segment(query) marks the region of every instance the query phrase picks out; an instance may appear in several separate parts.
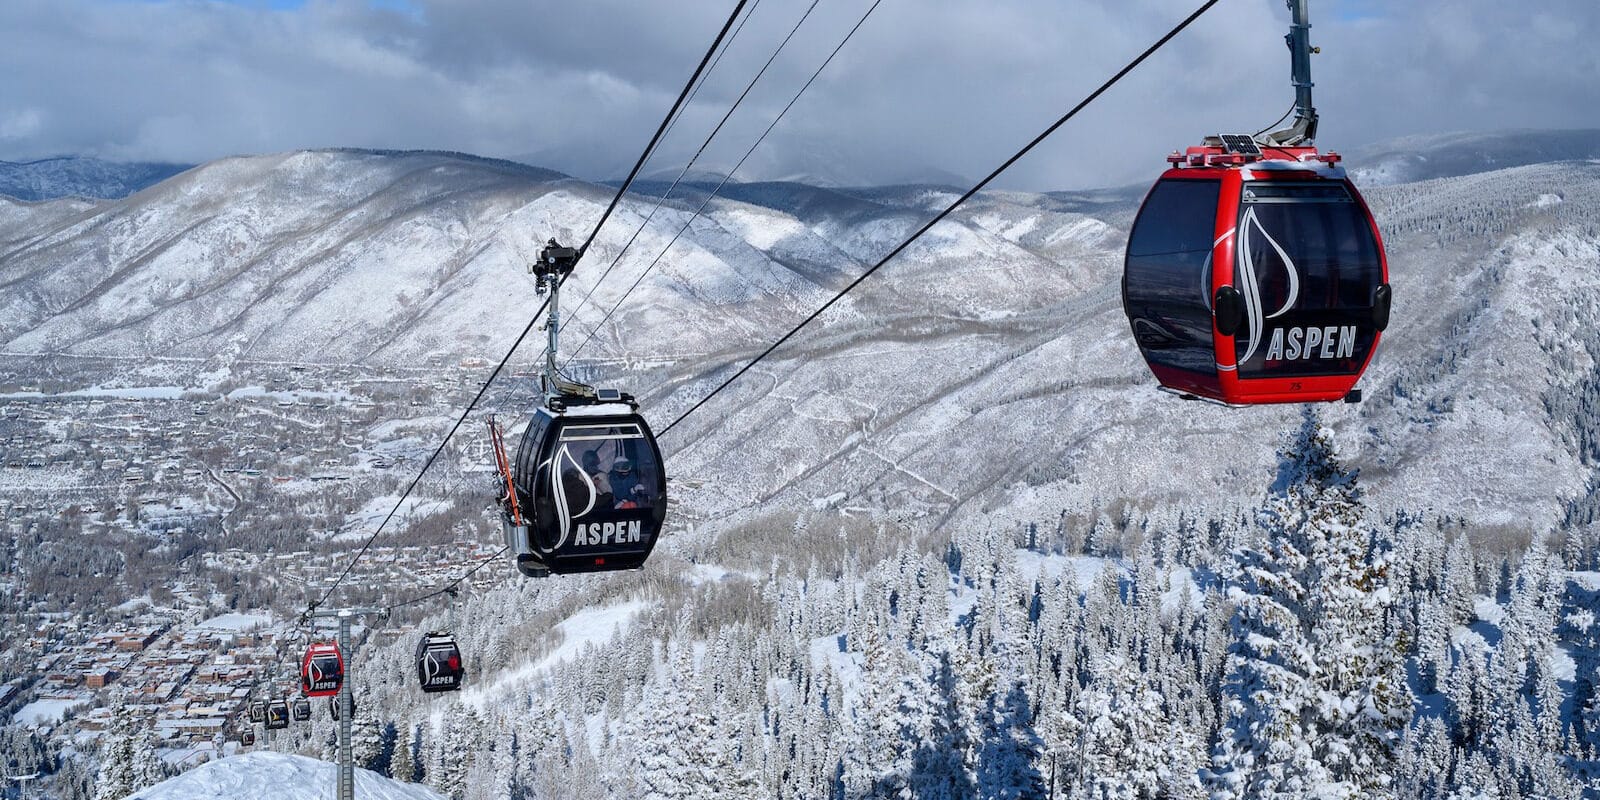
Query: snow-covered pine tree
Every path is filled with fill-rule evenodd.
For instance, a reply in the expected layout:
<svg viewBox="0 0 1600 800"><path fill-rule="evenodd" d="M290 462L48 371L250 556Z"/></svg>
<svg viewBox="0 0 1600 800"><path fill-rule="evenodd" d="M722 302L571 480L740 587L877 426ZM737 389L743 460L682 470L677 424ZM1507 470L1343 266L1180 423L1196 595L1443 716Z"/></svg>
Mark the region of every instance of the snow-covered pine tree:
<svg viewBox="0 0 1600 800"><path fill-rule="evenodd" d="M1447 715L1451 732L1456 743L1463 746L1476 748L1482 744L1491 724L1493 709L1487 666L1488 655L1486 646L1480 637L1465 637L1456 646L1456 655L1443 687L1447 702Z"/></svg>
<svg viewBox="0 0 1600 800"><path fill-rule="evenodd" d="M908 674L909 658L903 656L904 648L897 642L885 642L883 619L875 619L857 626L859 645L863 648L862 671L859 688L848 712L846 727L848 745L844 751L844 784L851 798L895 798L907 793L912 769L912 745L930 725L925 688L905 687L905 682L919 678L915 673ZM877 610L869 605L869 612Z"/></svg>
<svg viewBox="0 0 1600 800"><path fill-rule="evenodd" d="M134 777L138 790L153 786L175 775L176 771L161 758L153 737L148 728L135 731L133 742Z"/></svg>
<svg viewBox="0 0 1600 800"><path fill-rule="evenodd" d="M1427 716L1406 731L1402 754L1399 761L1394 789L1398 800L1434 800L1446 794L1453 751L1448 735L1439 717Z"/></svg>
<svg viewBox="0 0 1600 800"><path fill-rule="evenodd" d="M1467 534L1461 531L1453 539L1447 553L1444 564L1443 582L1444 600L1450 610L1453 624L1467 624L1475 618L1474 603L1477 593L1477 578L1478 566Z"/></svg>
<svg viewBox="0 0 1600 800"><path fill-rule="evenodd" d="M1269 540L1264 548L1236 550L1227 594L1234 607L1228 674L1223 687L1224 722L1206 780L1215 799L1288 800L1292 798L1388 798L1402 731L1409 720L1411 700L1393 636L1384 633L1383 616L1391 601L1386 582L1386 557L1366 531L1356 474L1338 462L1333 433L1311 411L1281 453L1278 474L1258 519Z"/></svg>
<svg viewBox="0 0 1600 800"><path fill-rule="evenodd" d="M629 795L646 800L709 800L717 795L718 777L712 773L713 749L724 745L715 741L715 724L708 705L709 698L699 695L695 680L696 666L691 643L676 642L669 669L657 672L650 684L643 707L637 710L622 734L629 757L627 772L633 783Z"/></svg>
<svg viewBox="0 0 1600 800"><path fill-rule="evenodd" d="M1032 727L1031 701L1024 680L1012 669L1009 680L1003 681L1004 692L993 692L980 709L979 724L980 738L975 744L977 748L974 774L978 798L985 800L1033 800L1044 797L1046 786L1038 768L1044 744Z"/></svg>
<svg viewBox="0 0 1600 800"><path fill-rule="evenodd" d="M1587 736L1587 740L1584 744L1587 749L1587 757L1594 758L1596 753L1600 751L1600 691L1594 691L1591 695L1587 705L1582 711L1582 718ZM1592 686L1600 686L1600 669L1598 667L1590 679Z"/></svg>
<svg viewBox="0 0 1600 800"><path fill-rule="evenodd" d="M956 800L974 796L973 778L966 767L965 754L972 748L965 722L968 716L963 709L958 676L948 651L940 651L930 678L932 693L926 736L915 748L911 778L912 795L920 800Z"/></svg>
<svg viewBox="0 0 1600 800"><path fill-rule="evenodd" d="M1163 712L1161 695L1148 683L1148 678L1124 655L1108 655L1095 660L1093 681L1078 697L1074 707L1081 726L1076 755L1082 767L1076 783L1086 796L1103 800L1174 800L1200 796L1197 773L1204 746L1193 732Z"/></svg>
<svg viewBox="0 0 1600 800"><path fill-rule="evenodd" d="M1453 790L1445 800L1502 800L1503 796L1499 790L1499 780L1490 764L1481 752L1475 752L1465 758L1456 771Z"/></svg>
<svg viewBox="0 0 1600 800"><path fill-rule="evenodd" d="M112 724L101 740L100 765L95 781L94 800L121 800L141 787L137 785L134 758L133 732L127 720L128 712L122 707L112 707Z"/></svg>
<svg viewBox="0 0 1600 800"><path fill-rule="evenodd" d="M465 795L468 774L476 751L475 735L479 727L473 711L458 702L453 702L444 714L443 729L436 738L429 767L428 780L439 792L452 800L462 800Z"/></svg>
<svg viewBox="0 0 1600 800"><path fill-rule="evenodd" d="M417 757L420 735L420 725L407 721L401 723L396 738L396 745L390 763L391 775L394 779L405 782L413 782L417 780Z"/></svg>
<svg viewBox="0 0 1600 800"><path fill-rule="evenodd" d="M1453 626L1448 606L1443 603L1429 599L1421 601L1418 613L1418 630L1415 640L1416 656L1421 689L1425 693L1441 692L1450 669L1450 636Z"/></svg>
<svg viewBox="0 0 1600 800"><path fill-rule="evenodd" d="M383 732L375 713L356 714L352 720L351 746L355 764L361 768L374 769L378 766L379 757L383 754Z"/></svg>
<svg viewBox="0 0 1600 800"><path fill-rule="evenodd" d="M160 782L174 773L161 759L148 729L144 728L135 712L120 703L111 707L112 724L102 740L100 768L95 781L95 800L120 800L142 789Z"/></svg>

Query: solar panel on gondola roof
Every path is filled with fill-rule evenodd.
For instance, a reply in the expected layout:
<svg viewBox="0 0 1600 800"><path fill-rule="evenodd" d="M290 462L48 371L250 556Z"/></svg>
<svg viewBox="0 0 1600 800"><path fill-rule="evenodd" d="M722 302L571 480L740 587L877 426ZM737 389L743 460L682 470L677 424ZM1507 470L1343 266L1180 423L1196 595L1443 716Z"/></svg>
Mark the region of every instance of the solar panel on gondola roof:
<svg viewBox="0 0 1600 800"><path fill-rule="evenodd" d="M1225 152L1250 156L1261 156L1262 152L1253 136L1245 134L1221 134L1219 137L1223 145Z"/></svg>

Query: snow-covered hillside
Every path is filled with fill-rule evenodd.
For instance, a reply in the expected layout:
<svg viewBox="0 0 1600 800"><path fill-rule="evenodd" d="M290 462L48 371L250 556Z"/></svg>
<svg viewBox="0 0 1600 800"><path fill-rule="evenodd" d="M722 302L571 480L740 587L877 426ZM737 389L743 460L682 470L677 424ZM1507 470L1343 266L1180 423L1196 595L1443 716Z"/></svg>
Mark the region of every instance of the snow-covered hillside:
<svg viewBox="0 0 1600 800"><path fill-rule="evenodd" d="M321 800L333 796L337 770L334 764L302 756L270 752L255 752L214 761L129 796L128 800L243 800L248 797L263 800ZM440 795L419 784L403 784L367 770L356 769L356 796L365 800L442 800Z"/></svg>
<svg viewBox="0 0 1600 800"><path fill-rule="evenodd" d="M0 194L25 201L40 201L70 197L116 199L125 197L189 169L190 165L159 163L120 163L85 157L60 157L26 162L0 162Z"/></svg>
<svg viewBox="0 0 1600 800"><path fill-rule="evenodd" d="M1363 186L1390 185L1466 175L1542 163L1600 158L1600 130L1512 130L1411 136L1358 148L1349 154L1353 174Z"/></svg>
<svg viewBox="0 0 1600 800"><path fill-rule="evenodd" d="M1120 191L1063 195L989 193L933 232L667 440L687 518L738 519L816 504L882 509L938 523L983 517L1036 522L1115 503L1232 505L1238 474L1268 467L1275 436L1294 420L1292 409L1234 411L1178 402L1156 391L1126 329L1118 294L1123 233L1137 196ZM524 261L547 236L575 243L598 215L611 190L514 164L446 154L321 151L216 161L119 203L0 206L0 345L6 352L227 357L407 366L500 356L537 305ZM1365 382L1365 405L1327 408L1329 421L1353 441L1355 464L1392 478L1372 487L1378 508L1446 507L1481 524L1556 523L1589 494L1590 464L1563 443L1586 435L1589 419L1551 411L1592 363L1580 343L1600 319L1600 259L1594 225L1600 163L1542 164L1370 191L1387 242L1396 293L1394 322ZM582 352L580 362L642 398L657 424L673 417L954 195L935 185L838 190L788 183L731 183ZM669 199L592 301L579 300L566 343L574 348L687 220L707 187L698 184ZM624 203L575 278L580 299L654 204L645 194Z"/></svg>

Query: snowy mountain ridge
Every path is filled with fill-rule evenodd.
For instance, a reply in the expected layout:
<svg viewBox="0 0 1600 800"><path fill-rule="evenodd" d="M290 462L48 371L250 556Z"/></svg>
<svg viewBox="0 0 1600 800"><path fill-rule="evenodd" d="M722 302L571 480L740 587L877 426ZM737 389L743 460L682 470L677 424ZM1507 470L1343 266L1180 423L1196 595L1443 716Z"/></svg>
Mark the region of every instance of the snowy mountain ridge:
<svg viewBox="0 0 1600 800"><path fill-rule="evenodd" d="M0 162L0 194L24 201L43 201L69 197L104 199L121 199L189 169L192 165L151 162L113 162L91 157L67 156L24 162Z"/></svg>
<svg viewBox="0 0 1600 800"><path fill-rule="evenodd" d="M719 400L721 411L688 420L666 445L681 473L699 478L679 491L687 518L754 519L776 507L891 507L938 524L991 515L1021 523L1130 500L1147 509L1184 499L1231 506L1229 487L1240 470L1264 469L1292 409L1234 411L1178 402L1156 391L1126 332L1117 292L1124 232L1134 202L1125 193L1058 195L986 193L917 244ZM498 357L538 303L522 264L546 237L578 241L610 190L530 168L445 154L318 151L216 161L126 200L89 206L68 201L0 208L0 347L10 354L165 355L199 359L244 358L413 366ZM1372 190L1370 198L1386 236L1396 293L1395 321L1365 381L1367 403L1325 410L1368 472L1393 477L1373 490L1380 508L1406 508L1424 502L1465 512L1480 524L1559 523L1590 494L1591 468L1563 442L1587 435L1588 419L1549 411L1592 359L1582 348L1600 290L1593 231L1598 164L1569 161ZM850 278L951 195L937 186L831 189L784 183L729 184L581 353L581 364L640 396L653 419L668 419ZM707 188L695 184L668 200L591 303L582 297L657 202L647 194L625 201L574 278L567 343L569 354L689 218Z"/></svg>

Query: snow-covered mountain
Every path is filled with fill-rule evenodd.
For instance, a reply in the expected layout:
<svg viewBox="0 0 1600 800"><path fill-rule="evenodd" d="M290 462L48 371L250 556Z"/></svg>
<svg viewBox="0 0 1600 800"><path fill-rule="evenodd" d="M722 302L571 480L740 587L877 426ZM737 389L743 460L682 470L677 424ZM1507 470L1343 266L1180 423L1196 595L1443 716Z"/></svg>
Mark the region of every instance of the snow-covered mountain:
<svg viewBox="0 0 1600 800"><path fill-rule="evenodd" d="M40 201L66 197L117 199L125 197L189 169L192 165L151 162L113 162L95 158L69 156L22 162L0 162L0 194L26 201Z"/></svg>
<svg viewBox="0 0 1600 800"><path fill-rule="evenodd" d="M1465 175L1534 164L1600 158L1600 130L1590 129L1564 130L1535 130L1519 129L1410 136L1358 148L1349 154L1353 174L1363 186L1389 185Z"/></svg>
<svg viewBox="0 0 1600 800"><path fill-rule="evenodd" d="M987 193L942 225L666 440L688 518L735 520L784 507L890 508L932 524L976 517L1035 522L1115 503L1232 505L1238 475L1266 468L1294 409L1229 410L1179 402L1156 391L1127 333L1118 295L1123 235L1138 195L1129 189L1066 194ZM609 189L514 164L449 154L318 151L216 161L120 202L0 205L0 348L15 353L211 356L223 350L254 358L398 365L500 356L539 304L522 264L545 237L578 242L609 199ZM1387 477L1371 491L1379 508L1445 508L1483 524L1557 524L1592 491L1591 463L1569 443L1585 439L1594 423L1560 400L1592 382L1591 332L1600 313L1600 239L1595 233L1600 163L1541 164L1372 190L1370 198L1387 238L1396 294L1395 320L1365 382L1367 403L1325 410L1369 473ZM580 355L599 373L641 396L657 425L668 421L954 196L937 185L835 190L791 183L730 183ZM686 221L709 187L695 183L665 204L591 302L566 302L578 314L566 341L574 348ZM644 194L625 201L576 276L580 299L651 210L656 199Z"/></svg>
<svg viewBox="0 0 1600 800"><path fill-rule="evenodd" d="M333 795L337 768L334 764L302 756L262 751L217 760L130 795L128 800L243 800L249 798L280 800L321 800ZM400 783L365 769L356 769L356 796L368 800L443 800L438 794L419 784Z"/></svg>

